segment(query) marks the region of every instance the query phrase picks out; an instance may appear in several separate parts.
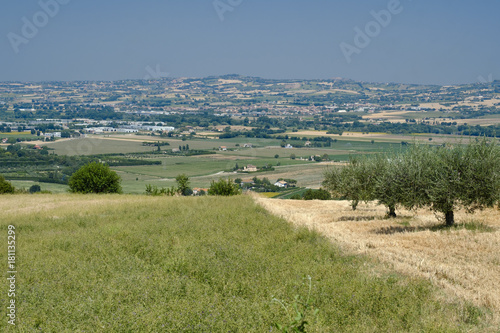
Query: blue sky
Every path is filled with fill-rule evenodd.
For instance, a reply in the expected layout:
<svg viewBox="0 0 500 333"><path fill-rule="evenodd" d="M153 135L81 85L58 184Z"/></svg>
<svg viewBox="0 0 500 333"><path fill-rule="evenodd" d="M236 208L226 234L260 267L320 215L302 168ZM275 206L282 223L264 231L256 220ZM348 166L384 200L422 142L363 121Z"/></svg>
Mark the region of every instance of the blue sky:
<svg viewBox="0 0 500 333"><path fill-rule="evenodd" d="M500 0L465 1L395 0L201 0L23 0L19 1L3 1L0 6L0 81L99 80L113 80L145 77L154 73L176 77L202 77L211 75L236 74L274 78L318 79L340 77L364 81L439 84L468 83L500 78ZM380 24L371 12L382 13ZM355 27L365 36L359 37ZM346 44L351 53L346 56ZM30 25L39 31L30 30Z"/></svg>

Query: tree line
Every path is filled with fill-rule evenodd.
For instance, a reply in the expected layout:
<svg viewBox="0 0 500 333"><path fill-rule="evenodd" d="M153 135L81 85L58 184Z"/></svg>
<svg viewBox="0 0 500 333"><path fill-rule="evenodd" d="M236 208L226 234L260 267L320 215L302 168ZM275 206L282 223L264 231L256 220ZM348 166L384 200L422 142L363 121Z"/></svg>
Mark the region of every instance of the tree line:
<svg viewBox="0 0 500 333"><path fill-rule="evenodd" d="M376 200L387 207L389 217L396 217L396 208L401 207L408 209L427 207L436 212L443 214L446 225L450 226L455 223L454 212L457 208L463 207L470 212L500 204L500 148L496 142L483 138L470 141L468 144L447 144L440 146L413 144L404 152L389 154L380 154L370 157L352 157L346 166L327 170L323 184L330 192L340 198L350 200L354 211L359 203Z"/></svg>

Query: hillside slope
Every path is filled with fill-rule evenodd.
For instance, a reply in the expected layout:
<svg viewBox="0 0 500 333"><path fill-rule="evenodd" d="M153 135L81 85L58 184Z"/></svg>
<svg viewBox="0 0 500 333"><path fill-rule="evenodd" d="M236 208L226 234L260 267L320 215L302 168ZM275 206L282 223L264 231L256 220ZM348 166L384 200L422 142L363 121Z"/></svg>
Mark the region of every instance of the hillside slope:
<svg viewBox="0 0 500 333"><path fill-rule="evenodd" d="M16 322L18 331L76 332L103 331L158 332L162 331L189 332L253 332L276 331L273 323L290 324L296 314L288 312L272 298L280 299L291 312L295 294L306 300L310 291L307 276L311 276L310 307L303 311L309 323L308 332L356 332L395 331L458 332L472 328L483 332L481 310L470 305L445 304L437 301L436 292L428 283L378 271L375 265L367 259L344 255L324 237L301 228L296 229L282 219L272 216L247 196L228 198L175 198L120 195L17 195L0 197L2 242L7 243L7 225L16 226ZM0 308L7 309L7 283L1 283ZM0 262L7 263L6 250L0 252ZM4 331L8 325L5 317L0 323L0 330ZM317 316L312 315L315 308L319 310Z"/></svg>

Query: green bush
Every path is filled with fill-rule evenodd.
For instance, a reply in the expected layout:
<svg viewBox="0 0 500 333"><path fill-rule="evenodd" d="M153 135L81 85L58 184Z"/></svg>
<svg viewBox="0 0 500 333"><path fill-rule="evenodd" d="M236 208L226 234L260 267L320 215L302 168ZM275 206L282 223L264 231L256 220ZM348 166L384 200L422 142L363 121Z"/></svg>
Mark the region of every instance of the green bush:
<svg viewBox="0 0 500 333"><path fill-rule="evenodd" d="M29 192L33 194L34 193L41 192L41 188L40 186L35 184L36 185L32 185L29 189Z"/></svg>
<svg viewBox="0 0 500 333"><path fill-rule="evenodd" d="M147 185L146 186L146 195L155 196L174 196L178 194L178 189L173 186L170 188L159 188L150 184L149 184Z"/></svg>
<svg viewBox="0 0 500 333"><path fill-rule="evenodd" d="M231 196L240 194L240 190L237 184L236 184L228 178L227 180L223 179L221 179L217 182L213 181L212 180L211 185L208 191L209 196L210 195L227 196Z"/></svg>
<svg viewBox="0 0 500 333"><path fill-rule="evenodd" d="M309 189L304 193L303 198L305 200L330 200L331 198L331 194L327 191L322 189L316 190Z"/></svg>
<svg viewBox="0 0 500 333"><path fill-rule="evenodd" d="M106 165L96 162L92 162L82 167L70 177L69 182L70 191L76 193L121 193L121 185L120 187L121 178Z"/></svg>
<svg viewBox="0 0 500 333"><path fill-rule="evenodd" d="M15 189L11 184L10 182L7 182L3 176L0 176L0 194L13 193L14 193Z"/></svg>

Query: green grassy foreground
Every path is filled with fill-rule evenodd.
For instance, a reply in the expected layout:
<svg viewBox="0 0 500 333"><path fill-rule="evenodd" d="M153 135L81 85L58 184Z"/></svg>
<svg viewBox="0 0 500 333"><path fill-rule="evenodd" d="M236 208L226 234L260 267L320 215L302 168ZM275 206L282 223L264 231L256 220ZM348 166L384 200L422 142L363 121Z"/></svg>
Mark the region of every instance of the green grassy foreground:
<svg viewBox="0 0 500 333"><path fill-rule="evenodd" d="M167 198L124 195L21 195L0 197L2 241L1 261L6 268L7 225L16 225L17 259L17 332L32 332L278 332L273 323L288 324L291 320L281 305L272 301L273 297L284 301L294 318L292 306L295 294L307 299L308 291L306 276L312 277L311 301L318 314L314 317L312 309L305 313L309 321L308 332L464 332L481 322L481 311L471 306L446 304L436 301L435 292L428 283L394 275L372 274L373 264L364 258L344 255L326 239L316 233L291 227L286 221L270 215L246 196L230 198ZM6 314L8 284L4 281L1 285L1 307ZM8 331L7 318L4 313L0 322L0 331Z"/></svg>

